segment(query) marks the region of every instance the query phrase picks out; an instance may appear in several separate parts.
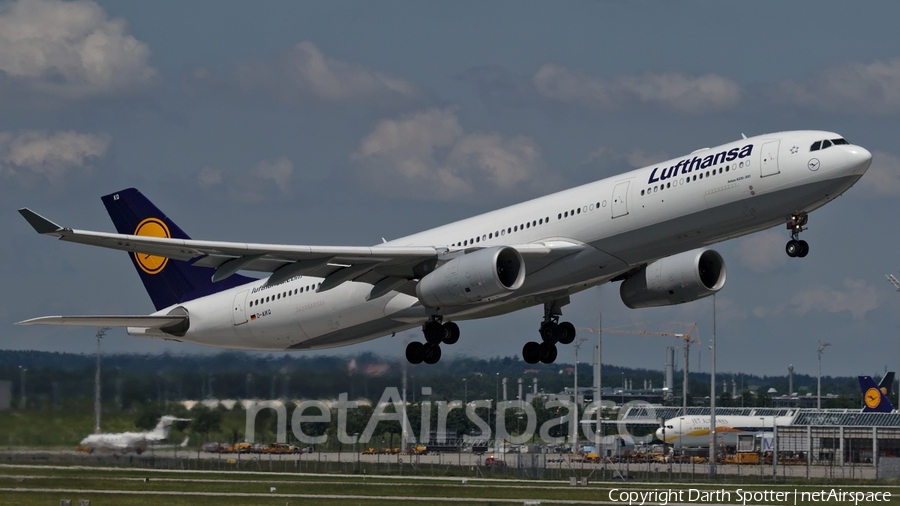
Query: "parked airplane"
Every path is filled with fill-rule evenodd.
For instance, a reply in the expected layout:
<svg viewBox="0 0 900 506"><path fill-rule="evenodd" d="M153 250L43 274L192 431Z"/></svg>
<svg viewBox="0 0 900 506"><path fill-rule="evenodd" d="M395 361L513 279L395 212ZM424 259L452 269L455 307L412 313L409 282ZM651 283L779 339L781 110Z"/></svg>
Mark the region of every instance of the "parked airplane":
<svg viewBox="0 0 900 506"><path fill-rule="evenodd" d="M721 436L720 441L726 446L737 445L738 435L755 434L773 431L773 426L786 426L792 423L794 416L716 416L716 433ZM656 439L680 446L709 446L710 416L683 416L667 420L663 424L656 432ZM894 408L888 397L894 378L894 372L888 372L877 386L871 376L858 376L864 401L862 412L891 412Z"/></svg>
<svg viewBox="0 0 900 506"><path fill-rule="evenodd" d="M405 354L411 363L437 363L442 344L453 345L460 338L459 321L499 315L543 304L540 340L526 343L521 354L527 363L553 363L557 355L557 343L570 344L575 338L575 326L559 319L572 294L609 281L622 281L619 294L627 307L636 308L680 304L708 296L723 288L727 274L722 256L707 245L785 224L791 234L785 250L792 257L806 257L810 246L798 237L807 225L808 213L830 202L852 186L868 170L872 154L835 133L819 131L790 131L748 138L546 196L371 247L306 246L218 242L193 240L134 188L102 197L119 234L64 228L24 207L20 212L39 233L68 241L132 252L131 258L157 310L150 316L53 316L26 320L19 324L126 326L130 335L178 340L226 348L268 350L327 348L352 344L421 326L426 342L409 342ZM243 270L270 273L266 279L253 279L236 273Z"/></svg>
<svg viewBox="0 0 900 506"><path fill-rule="evenodd" d="M140 454L150 446L161 447L157 444L167 439L172 424L176 421L190 421L190 420L167 415L160 418L159 422L153 430L140 432L106 433L92 434L83 439L80 444L80 448L91 453L97 449L126 452L133 451ZM189 441L186 437L179 447L185 447Z"/></svg>
<svg viewBox="0 0 900 506"><path fill-rule="evenodd" d="M864 404L862 412L884 412L888 413L893 411L894 407L890 400L891 390L894 378L894 372L887 372L877 386L871 376L859 376L858 379Z"/></svg>

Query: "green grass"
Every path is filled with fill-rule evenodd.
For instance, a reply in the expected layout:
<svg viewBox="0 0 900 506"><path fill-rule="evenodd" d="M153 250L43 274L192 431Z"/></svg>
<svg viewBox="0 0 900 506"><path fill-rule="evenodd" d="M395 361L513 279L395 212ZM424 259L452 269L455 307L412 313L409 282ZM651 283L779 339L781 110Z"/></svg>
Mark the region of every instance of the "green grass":
<svg viewBox="0 0 900 506"><path fill-rule="evenodd" d="M373 505L406 503L435 505L448 504L480 504L521 503L527 500L537 500L546 505L559 500L580 503L608 502L610 490L614 488L631 491L674 490L729 490L732 494L730 503L740 503L735 495L737 490L815 491L837 489L848 491L900 490L894 484L849 482L845 484L811 485L800 480L793 484L766 485L626 483L596 483L574 487L563 481L450 479L444 478L320 475L273 473L150 471L134 469L3 465L0 470L0 505L58 504L60 499L72 499L75 505L79 499L90 499L92 505L170 504L265 505L299 504L310 505L355 504ZM814 502L796 504L820 504ZM332 495L350 496L340 498Z"/></svg>

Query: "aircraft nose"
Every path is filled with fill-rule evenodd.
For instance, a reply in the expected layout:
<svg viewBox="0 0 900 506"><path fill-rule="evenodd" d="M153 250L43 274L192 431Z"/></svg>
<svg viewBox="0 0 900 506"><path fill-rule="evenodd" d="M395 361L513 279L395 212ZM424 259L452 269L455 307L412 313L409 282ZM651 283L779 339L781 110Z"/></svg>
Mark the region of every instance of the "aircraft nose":
<svg viewBox="0 0 900 506"><path fill-rule="evenodd" d="M661 441L664 441L664 437L663 430L664 429L660 428L658 429L657 429L655 434L657 439Z"/></svg>
<svg viewBox="0 0 900 506"><path fill-rule="evenodd" d="M850 172L854 174L861 175L865 173L871 164L872 158L872 154L866 149L862 147L853 145L847 151Z"/></svg>

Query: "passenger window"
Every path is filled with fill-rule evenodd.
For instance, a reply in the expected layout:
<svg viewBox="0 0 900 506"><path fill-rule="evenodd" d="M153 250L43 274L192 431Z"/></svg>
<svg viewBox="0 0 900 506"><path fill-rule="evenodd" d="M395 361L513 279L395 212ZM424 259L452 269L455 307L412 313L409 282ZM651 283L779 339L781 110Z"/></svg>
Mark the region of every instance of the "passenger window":
<svg viewBox="0 0 900 506"><path fill-rule="evenodd" d="M558 215L558 219L560 219L560 221L563 217L562 213L561 213L559 214Z"/></svg>
<svg viewBox="0 0 900 506"><path fill-rule="evenodd" d="M821 141L815 141L817 142L813 143L810 149L811 152L819 150L821 146Z"/></svg>
<svg viewBox="0 0 900 506"><path fill-rule="evenodd" d="M645 194L645 190L641 190L641 196L644 196Z"/></svg>

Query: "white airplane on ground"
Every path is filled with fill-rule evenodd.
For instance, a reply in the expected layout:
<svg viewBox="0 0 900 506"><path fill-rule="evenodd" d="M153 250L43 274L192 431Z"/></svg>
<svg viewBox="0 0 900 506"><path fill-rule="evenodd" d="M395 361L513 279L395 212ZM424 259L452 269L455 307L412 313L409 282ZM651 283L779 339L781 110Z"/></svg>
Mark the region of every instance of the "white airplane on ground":
<svg viewBox="0 0 900 506"><path fill-rule="evenodd" d="M708 245L787 223L790 236L786 251L791 257L806 257L810 246L798 236L805 228L808 213L830 202L852 186L870 166L871 153L830 131L790 131L751 137L532 200L371 247L308 246L220 242L193 240L134 188L102 197L119 234L76 230L60 226L24 207L20 212L39 233L64 240L132 252L131 258L158 311L148 316L53 316L26 320L20 324L126 326L130 335L178 340L226 348L264 350L319 349L353 344L421 326L427 343L409 342L405 354L411 363L437 363L442 344L451 345L459 339L459 321L498 315L537 305L544 305L539 341L526 342L522 356L527 363L552 363L557 355L556 343L569 344L575 339L575 327L559 319L571 295L608 281L622 281L620 292L623 303L632 308L678 304L709 296L724 287L726 272L722 257ZM268 278L255 279L236 274L241 270L268 273Z"/></svg>
<svg viewBox="0 0 900 506"><path fill-rule="evenodd" d="M172 424L176 421L190 421L190 420L167 415L160 418L159 422L153 430L140 432L106 433L92 434L84 438L80 444L81 448L91 453L96 449L126 452L133 451L140 454L150 446L159 447L158 443L167 439ZM189 441L186 437L180 446L185 447Z"/></svg>
<svg viewBox="0 0 900 506"><path fill-rule="evenodd" d="M794 414L787 416L716 416L716 433L724 446L736 446L739 435L758 434L774 431L773 426L789 426L794 418ZM709 436L710 432L711 416L681 416L664 421L662 426L655 433L657 439L666 443L692 447L708 446L710 442ZM894 372L887 372L877 386L871 376L859 376L858 379L864 405L861 411L865 413L874 412L891 413L894 409L890 399L890 392L895 376Z"/></svg>
<svg viewBox="0 0 900 506"><path fill-rule="evenodd" d="M678 417L665 421L663 426L656 430L656 438L661 441L678 446L697 447L708 447L710 443L710 416L690 416ZM716 416L716 427L717 441L726 446L737 446L738 435L757 434L773 431L773 425L784 426L790 425L795 416Z"/></svg>

